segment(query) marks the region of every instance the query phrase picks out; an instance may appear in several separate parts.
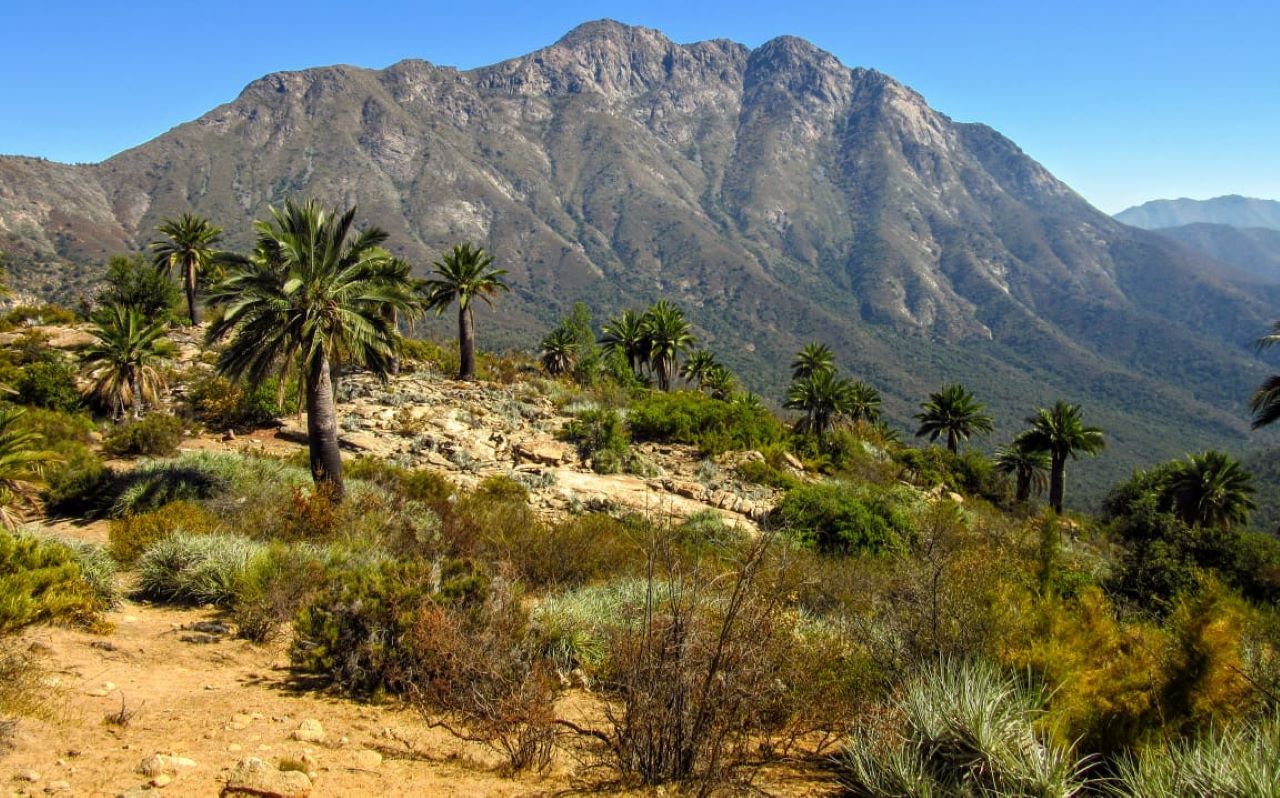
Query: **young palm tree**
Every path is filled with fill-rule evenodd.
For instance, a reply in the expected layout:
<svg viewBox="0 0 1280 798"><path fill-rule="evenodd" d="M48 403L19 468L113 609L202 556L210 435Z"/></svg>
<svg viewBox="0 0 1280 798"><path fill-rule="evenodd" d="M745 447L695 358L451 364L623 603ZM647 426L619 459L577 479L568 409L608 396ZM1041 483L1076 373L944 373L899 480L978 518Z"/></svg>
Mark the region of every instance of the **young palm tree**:
<svg viewBox="0 0 1280 798"><path fill-rule="evenodd" d="M821 371L835 371L834 353L827 345L813 342L806 345L795 357L791 365L793 381L806 379Z"/></svg>
<svg viewBox="0 0 1280 798"><path fill-rule="evenodd" d="M91 394L119 420L129 408L134 418L140 418L146 405L156 405L166 386L156 364L160 357L159 346L166 329L163 321L148 323L144 315L135 309L112 306L104 319L89 331L96 341L85 349L81 357L82 362L89 370L92 381Z"/></svg>
<svg viewBox="0 0 1280 798"><path fill-rule="evenodd" d="M737 386L737 381L733 374L722 365L716 364L700 383L700 388L705 388L711 397L723 401L727 401L732 398Z"/></svg>
<svg viewBox="0 0 1280 798"><path fill-rule="evenodd" d="M441 260L434 263L436 278L425 281L426 307L441 313L456 300L459 311L459 334L460 366L457 379L470 381L475 379L475 339L472 300L477 297L492 305L492 297L501 291L510 290L502 278L508 270L491 268L494 258L481 248L473 247L470 242L464 242L443 255Z"/></svg>
<svg viewBox="0 0 1280 798"><path fill-rule="evenodd" d="M1269 376L1251 397L1251 409L1254 415L1252 425L1254 429L1269 425L1280 419L1280 374ZM1256 343L1259 351L1280 343L1280 321L1276 321L1268 334L1260 338Z"/></svg>
<svg viewBox="0 0 1280 798"><path fill-rule="evenodd" d="M631 370L638 377L642 376L639 369L649 361L649 340L642 315L628 309L603 326L600 343L606 353L621 351L626 358Z"/></svg>
<svg viewBox="0 0 1280 798"><path fill-rule="evenodd" d="M717 368L722 368L718 362L713 352L706 349L699 349L689 354L680 370L681 377L701 390L706 386L710 374Z"/></svg>
<svg viewBox="0 0 1280 798"><path fill-rule="evenodd" d="M853 401L854 384L850 380L838 377L834 371L821 370L807 378L793 382L789 389L784 406L790 409L802 410L804 416L797 426L800 431L813 433L821 439L844 417L849 415Z"/></svg>
<svg viewBox="0 0 1280 798"><path fill-rule="evenodd" d="M660 300L647 310L643 318L643 328L648 340L648 356L660 390L669 392L675 377L679 354L696 343L689 324L680 310L665 300Z"/></svg>
<svg viewBox="0 0 1280 798"><path fill-rule="evenodd" d="M167 238L150 243L155 265L160 270L170 274L176 269L181 271L185 287L191 325L200 324L200 310L197 298L197 289L200 273L208 268L218 255L215 246L219 241L222 231L207 220L188 213L175 220L167 218L156 230Z"/></svg>
<svg viewBox="0 0 1280 798"><path fill-rule="evenodd" d="M882 397L877 389L860 381L855 381L850 384L849 401L847 412L849 419L853 422L864 421L871 424L877 423L880 418L882 403Z"/></svg>
<svg viewBox="0 0 1280 798"><path fill-rule="evenodd" d="M1227 455L1216 451L1208 452L1192 455L1174 471L1170 475L1164 491L1175 515L1189 526L1216 527L1226 532L1235 524L1247 524L1250 511L1256 508L1250 497L1255 491L1252 474L1243 469L1239 462Z"/></svg>
<svg viewBox="0 0 1280 798"><path fill-rule="evenodd" d="M577 339L573 331L564 327L559 327L552 331L541 341L540 361L547 372L553 376L559 376L572 371L576 364L577 356Z"/></svg>
<svg viewBox="0 0 1280 798"><path fill-rule="evenodd" d="M1062 512L1065 489L1065 471L1067 458L1076 459L1080 453L1095 455L1105 447L1105 439L1101 429L1083 425L1081 407L1058 400L1051 409L1041 408L1026 420L1032 427L1018 436L1030 450L1048 453L1050 460L1049 504L1056 513Z"/></svg>
<svg viewBox="0 0 1280 798"><path fill-rule="evenodd" d="M1033 494L1037 495L1043 492L1048 484L1047 474L1051 464L1048 453L1030 448L1023 436L1017 436L1009 446L998 446L995 451L994 464L997 471L1015 476L1015 501L1020 504L1027 502Z"/></svg>
<svg viewBox="0 0 1280 798"><path fill-rule="evenodd" d="M299 205L287 200L283 209L271 208L271 218L254 223L258 238L254 253L231 266L227 277L211 291L211 300L225 307L223 315L207 334L211 342L231 337L218 359L217 370L231 378L255 382L296 369L302 380L306 401L311 473L318 484L327 484L335 500L343 499L343 473L338 441L332 362L338 358L385 374L399 346L399 334L390 318L389 308L405 314L417 308L412 284L388 265L388 256L380 246L387 234L376 228L353 232L354 210L328 213L314 200Z"/></svg>
<svg viewBox="0 0 1280 798"><path fill-rule="evenodd" d="M0 411L0 525L9 530L14 529L40 508L41 471L44 465L60 461L58 454L40 449L44 439L37 433L19 428L18 420L27 412L22 408Z"/></svg>
<svg viewBox="0 0 1280 798"><path fill-rule="evenodd" d="M958 442L979 433L989 433L993 430L992 418L983 412L984 405L976 400L972 393L961 385L945 385L940 391L930 394L929 399L921 405L922 411L914 417L921 422L916 435L920 437L928 435L931 441L935 441L941 436L945 435L948 449L953 453L957 452Z"/></svg>

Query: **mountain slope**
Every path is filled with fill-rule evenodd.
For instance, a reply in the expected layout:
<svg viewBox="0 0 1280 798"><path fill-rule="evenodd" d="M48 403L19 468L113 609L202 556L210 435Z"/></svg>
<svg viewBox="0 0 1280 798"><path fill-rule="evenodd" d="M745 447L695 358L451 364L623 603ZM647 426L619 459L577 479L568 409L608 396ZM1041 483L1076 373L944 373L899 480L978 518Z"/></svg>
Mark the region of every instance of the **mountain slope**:
<svg viewBox="0 0 1280 798"><path fill-rule="evenodd" d="M944 380L962 380L989 399L1006 440L1033 406L1063 396L1086 403L1089 417L1113 431L1113 453L1087 471L1098 485L1136 464L1210 445L1241 446L1247 438L1243 399L1266 371L1245 347L1266 326L1280 290L1239 285L1189 249L1099 213L994 129L950 121L908 88L875 70L851 69L801 39L782 37L753 50L725 40L678 45L656 31L605 21L580 26L549 48L467 73L410 60L380 71L340 66L269 75L249 85L236 100L102 164L72 167L29 159L0 159L0 240L29 284L144 242L161 218L193 208L224 226L236 247L249 243L249 222L289 195L305 195L360 208L360 217L391 232L391 247L423 268L448 244L467 237L486 245L511 272L512 295L479 321L482 344L524 344L580 298L602 315L666 296L687 309L701 337L756 389L777 397L790 353L815 337L832 345L843 367L881 387L891 418L906 422L920 398Z"/></svg>
<svg viewBox="0 0 1280 798"><path fill-rule="evenodd" d="M1160 235L1183 244L1221 262L1252 276L1271 282L1280 282L1280 231L1261 227L1236 227L1223 224L1194 223L1153 231Z"/></svg>
<svg viewBox="0 0 1280 798"><path fill-rule="evenodd" d="M1280 230L1280 201L1242 197L1238 195L1229 195L1206 200L1179 199L1173 200L1155 200L1125 210L1115 215L1116 219L1130 225L1146 229L1156 229L1174 227L1196 223L1221 224L1236 227L1257 227Z"/></svg>

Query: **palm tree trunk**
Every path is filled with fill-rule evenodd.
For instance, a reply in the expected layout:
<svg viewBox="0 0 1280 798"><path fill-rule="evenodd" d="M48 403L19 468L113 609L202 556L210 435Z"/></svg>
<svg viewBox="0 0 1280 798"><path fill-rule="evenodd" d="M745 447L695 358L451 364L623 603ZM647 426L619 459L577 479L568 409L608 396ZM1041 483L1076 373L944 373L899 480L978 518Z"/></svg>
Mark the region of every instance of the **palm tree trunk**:
<svg viewBox="0 0 1280 798"><path fill-rule="evenodd" d="M958 454L958 447L957 438L953 430L948 430L947 437L947 444L949 451L953 454Z"/></svg>
<svg viewBox="0 0 1280 798"><path fill-rule="evenodd" d="M1015 502L1022 505L1028 501L1030 493L1030 474L1022 472L1018 472L1016 479L1016 491Z"/></svg>
<svg viewBox="0 0 1280 798"><path fill-rule="evenodd" d="M671 360L665 355L660 355L656 365L657 367L657 374L660 390L666 392L670 390L671 381Z"/></svg>
<svg viewBox="0 0 1280 798"><path fill-rule="evenodd" d="M474 323L470 306L460 306L459 313L459 330L460 364L458 379L462 380L471 381L475 379L474 328Z"/></svg>
<svg viewBox="0 0 1280 798"><path fill-rule="evenodd" d="M400 359L398 354L393 354L388 364L388 374L392 376L397 376L400 371ZM394 308L390 308L389 315L391 329L397 332L399 332L398 313Z"/></svg>
<svg viewBox="0 0 1280 798"><path fill-rule="evenodd" d="M194 326L200 324L201 320L200 315L200 311L197 300L197 282L196 265L194 261L190 261L186 264L185 277L185 286L191 324Z"/></svg>
<svg viewBox="0 0 1280 798"><path fill-rule="evenodd" d="M132 411L134 419L140 419L143 414L143 400L141 388L141 382L137 373L135 371L129 378L132 394Z"/></svg>
<svg viewBox="0 0 1280 798"><path fill-rule="evenodd" d="M335 402L329 359L321 355L309 368L306 383L306 399L308 418L308 438L311 474L317 485L326 484L332 492L330 497L336 502L341 502L344 496L343 472L339 446Z"/></svg>
<svg viewBox="0 0 1280 798"><path fill-rule="evenodd" d="M1052 509L1061 515L1064 495L1065 471L1065 457L1054 454L1051 462L1049 503Z"/></svg>

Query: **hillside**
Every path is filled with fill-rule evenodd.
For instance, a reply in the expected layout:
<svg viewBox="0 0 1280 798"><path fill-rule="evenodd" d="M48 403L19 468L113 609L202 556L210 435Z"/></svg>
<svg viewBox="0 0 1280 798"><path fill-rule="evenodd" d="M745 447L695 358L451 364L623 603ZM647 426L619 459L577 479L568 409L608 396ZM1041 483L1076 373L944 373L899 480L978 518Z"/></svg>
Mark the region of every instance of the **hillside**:
<svg viewBox="0 0 1280 798"><path fill-rule="evenodd" d="M546 49L468 72L410 59L379 71L343 65L269 75L250 84L233 102L98 165L70 166L23 158L0 158L0 239L18 283L73 302L108 253L142 246L160 219L192 208L226 228L230 246L246 246L252 220L289 195L359 206L361 218L390 231L392 248L424 270L440 250L459 239L474 239L496 253L514 288L499 314L481 314L482 345L526 347L577 299L588 300L598 317L665 296L687 310L702 341L771 401L779 399L790 354L815 337L831 344L844 368L881 388L891 420L906 426L920 398L944 381L964 381L990 403L1005 441L1033 406L1064 396L1086 403L1091 420L1112 431L1112 446L1083 493L1088 498L1132 467L1211 446L1239 449L1248 443L1243 400L1267 372L1247 348L1280 304L1280 288L1239 285L1215 264L1165 238L1120 224L1092 207L1008 140L985 125L956 123L886 74L847 66L805 41L783 36L754 49L723 40L678 45L657 31L605 21L582 25Z"/></svg>
<svg viewBox="0 0 1280 798"><path fill-rule="evenodd" d="M1240 271L1270 282L1280 282L1280 229L1271 229L1263 227L1237 227L1224 224L1193 223L1155 230L1158 234L1182 243Z"/></svg>
<svg viewBox="0 0 1280 798"><path fill-rule="evenodd" d="M1280 231L1280 201L1244 197L1237 195L1230 195L1205 200L1181 199L1152 201L1116 213L1115 218L1129 225L1146 229L1160 229L1198 223L1215 224L1246 228L1266 228Z"/></svg>

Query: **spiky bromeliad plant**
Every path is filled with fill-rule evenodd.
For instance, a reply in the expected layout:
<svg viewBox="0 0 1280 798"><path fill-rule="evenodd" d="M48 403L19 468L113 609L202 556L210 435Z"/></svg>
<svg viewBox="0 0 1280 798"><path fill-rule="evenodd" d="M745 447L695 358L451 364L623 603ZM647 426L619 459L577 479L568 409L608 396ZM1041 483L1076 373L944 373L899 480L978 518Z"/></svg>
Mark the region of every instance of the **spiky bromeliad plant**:
<svg viewBox="0 0 1280 798"><path fill-rule="evenodd" d="M253 254L231 264L227 278L211 290L211 299L223 307L223 315L209 330L210 341L231 338L218 360L218 371L231 378L258 382L296 368L301 377L306 397L311 474L317 483L326 483L335 501L343 498L343 472L339 449L332 369L335 358L385 374L399 349L400 337L390 311L411 312L418 306L412 285L381 245L388 235L377 227L354 232L355 210L327 212L315 200L299 204L287 200L282 209L271 208L271 218L254 223L258 238Z"/></svg>

